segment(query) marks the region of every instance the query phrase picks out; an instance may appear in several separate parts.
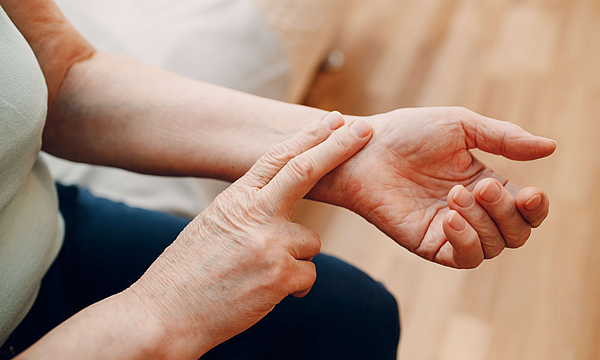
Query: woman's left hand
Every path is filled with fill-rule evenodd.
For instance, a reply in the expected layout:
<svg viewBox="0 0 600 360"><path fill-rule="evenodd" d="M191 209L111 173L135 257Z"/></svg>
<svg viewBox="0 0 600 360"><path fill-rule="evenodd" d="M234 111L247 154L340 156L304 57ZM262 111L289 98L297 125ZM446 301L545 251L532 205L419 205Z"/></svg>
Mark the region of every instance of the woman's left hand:
<svg viewBox="0 0 600 360"><path fill-rule="evenodd" d="M314 199L342 206L354 211L375 225L402 246L430 261L456 268L474 268L484 260L495 257L506 247L513 248L522 246L529 237L531 228L539 226L549 212L549 198L541 189L534 187L522 188L506 179L473 156L469 149L476 148L514 160L531 160L549 156L557 145L551 140L533 135L514 124L487 118L463 108L416 108L398 110L368 118L373 127L373 138L365 149L322 179L309 196Z"/></svg>

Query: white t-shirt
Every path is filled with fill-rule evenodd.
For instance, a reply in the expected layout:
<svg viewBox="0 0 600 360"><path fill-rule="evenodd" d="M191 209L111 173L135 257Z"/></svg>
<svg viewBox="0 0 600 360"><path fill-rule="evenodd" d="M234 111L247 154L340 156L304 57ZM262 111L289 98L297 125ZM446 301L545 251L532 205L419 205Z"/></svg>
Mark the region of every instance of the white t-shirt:
<svg viewBox="0 0 600 360"><path fill-rule="evenodd" d="M39 156L42 133L46 118L47 104L47 89L43 74L31 48L0 6L0 347L23 319L35 301L41 280L56 257L62 244L64 233L64 225L58 209L58 201L54 183L45 165Z"/></svg>

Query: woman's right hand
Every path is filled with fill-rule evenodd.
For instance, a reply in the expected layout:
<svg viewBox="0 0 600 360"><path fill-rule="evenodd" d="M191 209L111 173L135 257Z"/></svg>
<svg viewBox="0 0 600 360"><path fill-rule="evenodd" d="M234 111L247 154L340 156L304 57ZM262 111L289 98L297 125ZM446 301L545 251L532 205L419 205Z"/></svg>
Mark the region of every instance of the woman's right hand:
<svg viewBox="0 0 600 360"><path fill-rule="evenodd" d="M168 353L179 359L196 359L213 347L250 327L261 319L288 295L303 296L309 291L316 278L315 265L310 261L320 250L320 238L315 232L290 221L291 212L298 203L322 177L356 153L369 141L372 133L370 125L365 120L359 120L350 125L344 125L344 118L335 111L310 124L298 134L268 151L246 174L215 199L209 207L194 219L136 283L127 291L139 298L148 312L164 324L172 345Z"/></svg>

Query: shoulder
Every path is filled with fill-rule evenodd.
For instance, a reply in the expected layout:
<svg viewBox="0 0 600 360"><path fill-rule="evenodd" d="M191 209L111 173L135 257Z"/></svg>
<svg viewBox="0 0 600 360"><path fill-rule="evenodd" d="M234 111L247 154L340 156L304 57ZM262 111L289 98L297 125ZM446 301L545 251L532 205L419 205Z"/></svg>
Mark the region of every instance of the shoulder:
<svg viewBox="0 0 600 360"><path fill-rule="evenodd" d="M49 104L52 103L68 71L74 63L90 58L94 54L95 50L74 28L65 18L55 3L51 0L0 0L0 4L8 16L30 45L39 63L44 75L48 89Z"/></svg>

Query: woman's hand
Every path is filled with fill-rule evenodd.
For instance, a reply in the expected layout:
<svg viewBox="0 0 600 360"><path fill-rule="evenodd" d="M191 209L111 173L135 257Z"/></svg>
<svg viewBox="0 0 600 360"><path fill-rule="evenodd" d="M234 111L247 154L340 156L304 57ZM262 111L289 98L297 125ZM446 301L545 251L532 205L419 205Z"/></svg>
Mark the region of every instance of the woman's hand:
<svg viewBox="0 0 600 360"><path fill-rule="evenodd" d="M344 118L338 113L331 113L319 121L313 122L298 134L268 151L246 174L215 199L211 205L188 225L175 241L128 291L137 295L151 312L165 324L173 347L169 352L177 358L197 358L216 345L245 330L260 320L288 295L303 296L309 291L316 278L315 265L310 261L320 250L320 238L315 232L290 221L290 214L298 203L324 175L351 157L367 143L371 136L371 127L365 120L359 120L349 126L344 126Z"/></svg>
<svg viewBox="0 0 600 360"><path fill-rule="evenodd" d="M469 149L476 148L519 161L538 159L552 154L556 146L553 141L530 134L514 124L488 118L462 108L417 108L398 110L368 118L373 126L373 138L359 154L330 173L310 193L311 198L349 208L365 218L407 249L431 261L456 268L474 268L485 259L497 256L505 247L514 248L522 246L528 238L532 227L538 227L548 214L549 198L541 189L534 187L522 188L506 179L473 156Z"/></svg>

